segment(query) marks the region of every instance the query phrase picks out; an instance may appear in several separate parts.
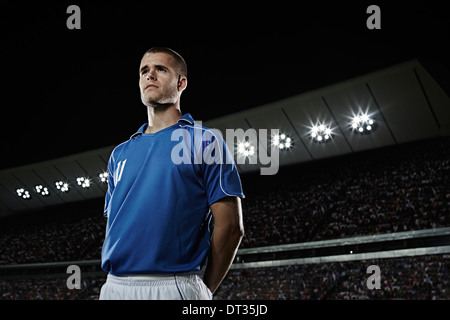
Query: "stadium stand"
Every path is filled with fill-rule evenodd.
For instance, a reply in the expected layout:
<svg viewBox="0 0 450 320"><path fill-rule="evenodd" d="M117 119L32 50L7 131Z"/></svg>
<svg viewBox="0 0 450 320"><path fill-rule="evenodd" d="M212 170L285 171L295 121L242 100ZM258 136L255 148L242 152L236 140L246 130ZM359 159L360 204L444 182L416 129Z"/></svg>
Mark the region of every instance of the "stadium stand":
<svg viewBox="0 0 450 320"><path fill-rule="evenodd" d="M313 264L296 265L279 267L231 270L215 296L216 299L233 300L254 300L295 300L299 299L314 300L330 299L336 300L385 299L419 299L433 300L450 299L449 283L450 261L450 255L432 255L411 258L379 259L366 261ZM366 272L369 265L378 265L381 271L381 285L380 290L368 290L366 282L369 276Z"/></svg>
<svg viewBox="0 0 450 320"><path fill-rule="evenodd" d="M450 138L433 139L389 147L308 163L295 167L283 167L276 176L266 176L264 184L258 183L259 176L250 174L242 176L246 198L243 203L246 234L240 248L253 248L410 231L450 227ZM420 255L421 256L280 266L276 267L233 269L229 273L216 294L214 299L449 299L449 254ZM48 271L24 273L18 274L13 267L23 264L50 263L99 259L106 221L102 214L103 199L88 201L2 219L0 227L0 276L0 299L96 299L106 275L99 272L89 272L83 277L81 290L70 290L66 288L64 274L52 278ZM383 273L383 290L367 290L365 282L367 265L378 264Z"/></svg>
<svg viewBox="0 0 450 320"><path fill-rule="evenodd" d="M450 149L449 138L444 138L368 151L363 153L315 162L280 172L276 177L277 181L261 185L253 183L251 188L245 188L250 200L244 201L246 236L241 247L249 247L330 239L344 237L443 227L450 226L449 204L450 192L449 172L450 168ZM270 186L270 190L264 189Z"/></svg>
<svg viewBox="0 0 450 320"><path fill-rule="evenodd" d="M431 255L429 256L336 263L310 264L279 267L236 270L231 270L215 295L214 299L219 300L295 300L299 299L312 300L330 299L337 300L383 299L409 300L446 300L450 299L449 281L450 277L450 255ZM105 276L89 276L82 278L81 290L67 290L65 278L43 279L28 279L0 280L0 299L7 300L23 299L50 300L78 299L85 300L97 299L100 288L105 280ZM367 277L366 268L370 265L378 265L382 272L381 290L368 290L366 284Z"/></svg>

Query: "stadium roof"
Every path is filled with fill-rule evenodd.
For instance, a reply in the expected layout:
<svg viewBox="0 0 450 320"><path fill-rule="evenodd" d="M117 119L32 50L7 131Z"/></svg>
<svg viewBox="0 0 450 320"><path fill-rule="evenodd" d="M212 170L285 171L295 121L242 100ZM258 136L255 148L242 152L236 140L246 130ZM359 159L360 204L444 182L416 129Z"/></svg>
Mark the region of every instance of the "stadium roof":
<svg viewBox="0 0 450 320"><path fill-rule="evenodd" d="M289 136L290 141L279 138L278 145L291 146L280 152L281 165L319 159L441 134L448 134L448 96L450 92L450 48L447 44L450 24L444 3L381 3L381 29L369 30L366 25L368 3L314 2L304 3L258 3L258 7L229 2L209 4L187 2L183 4L128 1L124 3L81 3L81 29L69 30L66 26L68 3L37 3L6 2L1 4L2 49L2 105L4 112L0 135L2 139L2 155L0 159L0 215L101 196L106 190L98 175L105 167L112 146L123 142L146 121L146 110L139 98L137 69L142 54L152 46L168 46L181 53L188 63L189 88L183 92L181 110L208 126L220 129L251 128L279 129ZM348 119L361 108L360 120L371 114L376 122L368 134L367 125L360 134L350 133ZM319 124L330 129L332 140L318 134L313 138L308 130ZM257 170L259 165L238 164L242 173ZM67 181L71 191L61 194ZM322 143L315 143L313 139L323 139Z"/></svg>
<svg viewBox="0 0 450 320"><path fill-rule="evenodd" d="M434 137L450 135L450 98L439 84L418 60L411 60L384 69L274 102L206 121L203 125L220 130L225 137L226 129L266 129L277 129L291 137L294 146L284 151L280 150L280 166L289 165L331 157ZM103 148L46 161L0 171L0 216L54 205L103 197L106 191L106 185L98 175L106 171L107 162L114 145ZM375 122L371 133L360 134L351 129L351 117L359 114L369 114ZM317 123L325 123L333 130L333 136L328 143L317 143L311 137L310 128ZM257 160L257 164L237 164L241 173L250 172L269 166ZM54 184L60 181L68 184L69 192L61 192L61 187ZM83 185L77 178L89 179L89 186ZM41 194L45 187L48 194ZM38 194L35 186L41 186Z"/></svg>
<svg viewBox="0 0 450 320"><path fill-rule="evenodd" d="M143 53L152 46L161 45L171 47L183 55L188 65L188 88L183 92L181 110L192 114L195 120L207 121L234 113L272 103L417 58L449 94L450 90L450 47L447 43L450 25L444 2L392 2L381 3L381 30L369 30L366 25L368 3L314 2L259 3L255 6L229 2L208 4L190 2L180 3L147 1L143 2L104 3L92 2L79 4L81 12L81 30L69 30L66 25L68 3L6 1L1 4L2 48L2 107L8 112L1 118L5 121L0 128L3 149L8 150L0 159L0 170L62 157L119 143L126 139L147 120L146 109L140 101L138 86L138 66Z"/></svg>

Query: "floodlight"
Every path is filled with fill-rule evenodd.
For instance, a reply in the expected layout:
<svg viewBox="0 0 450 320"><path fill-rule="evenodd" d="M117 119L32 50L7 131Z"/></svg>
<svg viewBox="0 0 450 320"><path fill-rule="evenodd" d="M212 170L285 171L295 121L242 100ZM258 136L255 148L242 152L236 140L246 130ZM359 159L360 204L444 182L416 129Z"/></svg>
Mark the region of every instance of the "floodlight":
<svg viewBox="0 0 450 320"><path fill-rule="evenodd" d="M69 184L66 182L61 181L57 181L56 183L55 181L55 185L57 189L64 193L69 191Z"/></svg>
<svg viewBox="0 0 450 320"><path fill-rule="evenodd" d="M41 185L36 185L35 188L36 193L43 195L41 196L45 196L49 195L49 192L48 188Z"/></svg>
<svg viewBox="0 0 450 320"><path fill-rule="evenodd" d="M287 134L283 133L279 134L276 134L272 136L272 142L271 140L272 145L277 147L281 150L287 150L293 147L294 144L292 139Z"/></svg>
<svg viewBox="0 0 450 320"><path fill-rule="evenodd" d="M372 117L372 116L366 113L362 113L364 114L359 114L351 118L350 124L350 128L354 133L363 134L361 135L373 133L372 132L376 129L376 122Z"/></svg>
<svg viewBox="0 0 450 320"><path fill-rule="evenodd" d="M334 136L333 129L328 125L322 123L320 124L315 125L310 129L309 134L310 138L315 142L319 143L323 143L331 141Z"/></svg>
<svg viewBox="0 0 450 320"><path fill-rule="evenodd" d="M245 157L252 156L255 154L255 147L249 143L247 140L246 142L242 142L238 143L238 147L237 152L238 154Z"/></svg>
<svg viewBox="0 0 450 320"><path fill-rule="evenodd" d="M99 174L100 181L103 183L106 183L108 178L108 174L107 172L103 172Z"/></svg>
<svg viewBox="0 0 450 320"><path fill-rule="evenodd" d="M83 188L89 188L91 184L90 180L89 178L79 177L77 179L77 184L81 186Z"/></svg>
<svg viewBox="0 0 450 320"><path fill-rule="evenodd" d="M29 191L28 191L23 188L18 188L16 191L17 195L22 198L24 199L28 199L31 198Z"/></svg>

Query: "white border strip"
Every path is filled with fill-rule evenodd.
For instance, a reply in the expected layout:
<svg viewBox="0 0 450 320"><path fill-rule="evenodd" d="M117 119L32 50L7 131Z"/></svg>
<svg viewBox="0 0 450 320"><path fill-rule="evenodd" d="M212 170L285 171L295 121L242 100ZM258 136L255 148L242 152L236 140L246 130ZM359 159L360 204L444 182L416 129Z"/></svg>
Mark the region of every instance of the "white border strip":
<svg viewBox="0 0 450 320"><path fill-rule="evenodd" d="M377 242L409 239L425 237L450 235L450 227L444 227L442 228L428 229L382 234L335 239L306 242L262 247L238 249L238 255L262 253L278 252L296 250L308 249L315 248L334 247L348 245L352 245Z"/></svg>
<svg viewBox="0 0 450 320"><path fill-rule="evenodd" d="M279 260L244 263L234 263L231 267L231 269L239 269L258 268L273 267L303 264L323 263L334 262L355 261L359 260L378 259L392 258L439 254L450 253L450 246L439 246L437 247L430 247L410 249L404 249L385 251L365 253L349 254L318 257L303 258Z"/></svg>

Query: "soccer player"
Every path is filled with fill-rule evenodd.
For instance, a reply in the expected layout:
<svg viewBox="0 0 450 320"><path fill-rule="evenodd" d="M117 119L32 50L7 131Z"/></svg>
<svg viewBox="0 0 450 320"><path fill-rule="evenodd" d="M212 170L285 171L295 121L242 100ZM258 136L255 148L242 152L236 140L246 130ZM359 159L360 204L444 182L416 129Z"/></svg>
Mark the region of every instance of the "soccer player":
<svg viewBox="0 0 450 320"><path fill-rule="evenodd" d="M228 272L244 233L242 218L241 200L244 196L239 175L234 160L220 134L208 128L196 124L189 113L182 115L180 107L180 98L187 85L187 68L184 59L170 48L154 47L146 52L141 60L139 72L139 84L142 102L148 108L148 121L127 141L119 145L113 150L108 163L108 189L105 199L104 213L107 218L106 234L102 250L102 269L109 273L100 293L99 300L116 299L210 299Z"/></svg>

